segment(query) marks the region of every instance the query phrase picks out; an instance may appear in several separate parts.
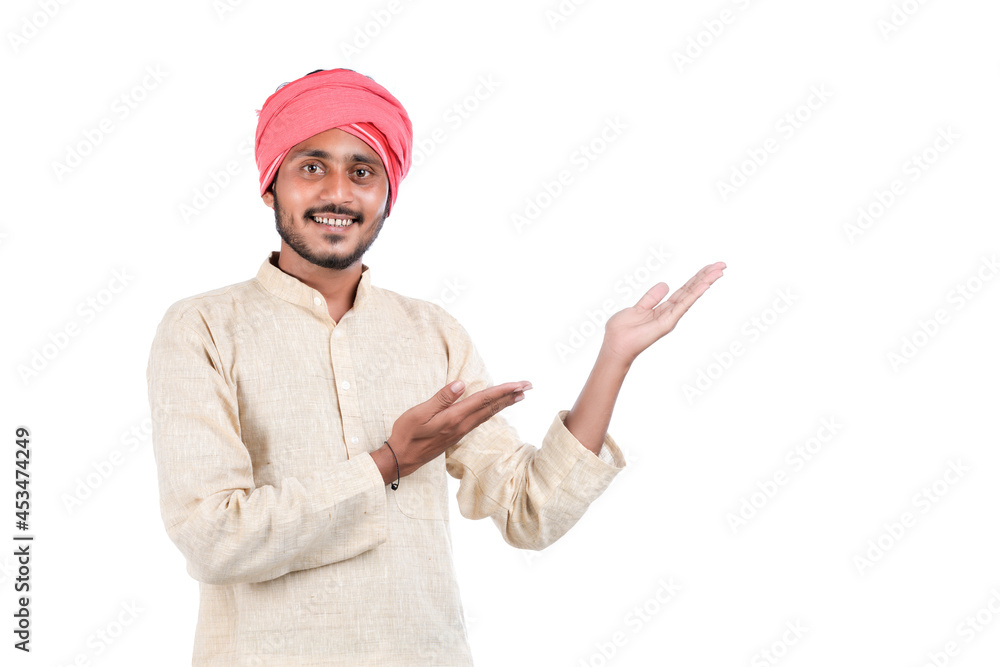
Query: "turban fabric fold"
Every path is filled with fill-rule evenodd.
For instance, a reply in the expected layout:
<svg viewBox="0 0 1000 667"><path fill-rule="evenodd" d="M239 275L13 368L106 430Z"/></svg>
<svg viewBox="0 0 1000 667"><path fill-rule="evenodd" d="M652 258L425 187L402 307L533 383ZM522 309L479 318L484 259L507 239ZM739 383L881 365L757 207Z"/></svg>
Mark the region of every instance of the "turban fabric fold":
<svg viewBox="0 0 1000 667"><path fill-rule="evenodd" d="M399 184L409 171L412 151L412 125L404 107L386 89L367 76L344 68L314 72L282 86L266 100L259 114L255 138L255 157L260 177L260 195L265 193L289 150L297 144L315 135L336 127L355 136L375 150L386 169L390 186L390 200L386 210L387 215L396 199Z"/></svg>

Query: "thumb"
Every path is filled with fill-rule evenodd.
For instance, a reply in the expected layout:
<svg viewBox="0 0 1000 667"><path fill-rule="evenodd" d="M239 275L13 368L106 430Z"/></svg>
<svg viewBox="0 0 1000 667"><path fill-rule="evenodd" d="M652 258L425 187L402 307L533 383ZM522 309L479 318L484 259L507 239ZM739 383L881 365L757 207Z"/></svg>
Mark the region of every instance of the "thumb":
<svg viewBox="0 0 1000 667"><path fill-rule="evenodd" d="M465 388L464 382L458 380L443 388L435 395L441 410L448 407L461 395Z"/></svg>

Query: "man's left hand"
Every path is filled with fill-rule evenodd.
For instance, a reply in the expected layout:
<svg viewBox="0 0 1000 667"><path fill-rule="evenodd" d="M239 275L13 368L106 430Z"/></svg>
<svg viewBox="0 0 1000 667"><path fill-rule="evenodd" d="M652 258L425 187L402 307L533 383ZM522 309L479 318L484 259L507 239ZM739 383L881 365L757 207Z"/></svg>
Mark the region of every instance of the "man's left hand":
<svg viewBox="0 0 1000 667"><path fill-rule="evenodd" d="M635 306L626 308L612 316L606 324L602 351L630 365L640 353L673 329L680 318L714 281L721 277L726 266L725 262L717 262L703 268L663 303L659 303L669 290L668 284L661 282L657 283L642 296Z"/></svg>

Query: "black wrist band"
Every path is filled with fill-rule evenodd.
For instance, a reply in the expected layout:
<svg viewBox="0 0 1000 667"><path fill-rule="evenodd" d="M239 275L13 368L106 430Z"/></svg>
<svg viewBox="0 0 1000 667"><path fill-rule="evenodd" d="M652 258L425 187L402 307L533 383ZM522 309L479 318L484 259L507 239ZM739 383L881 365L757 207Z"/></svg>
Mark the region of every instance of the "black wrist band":
<svg viewBox="0 0 1000 667"><path fill-rule="evenodd" d="M394 491L398 488L399 482L399 471L398 460L390 444L385 439L384 443L390 450L393 456L396 463L397 477L396 481L391 483L391 487Z"/></svg>

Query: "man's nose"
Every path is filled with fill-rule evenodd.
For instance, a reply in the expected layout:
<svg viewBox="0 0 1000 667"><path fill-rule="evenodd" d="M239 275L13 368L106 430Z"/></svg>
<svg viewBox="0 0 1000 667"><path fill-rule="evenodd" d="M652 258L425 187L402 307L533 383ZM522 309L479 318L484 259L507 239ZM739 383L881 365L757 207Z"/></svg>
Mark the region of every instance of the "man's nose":
<svg viewBox="0 0 1000 667"><path fill-rule="evenodd" d="M334 171L323 178L322 189L320 195L322 199L337 203L348 202L352 201L353 197L352 184L348 175L342 172Z"/></svg>

